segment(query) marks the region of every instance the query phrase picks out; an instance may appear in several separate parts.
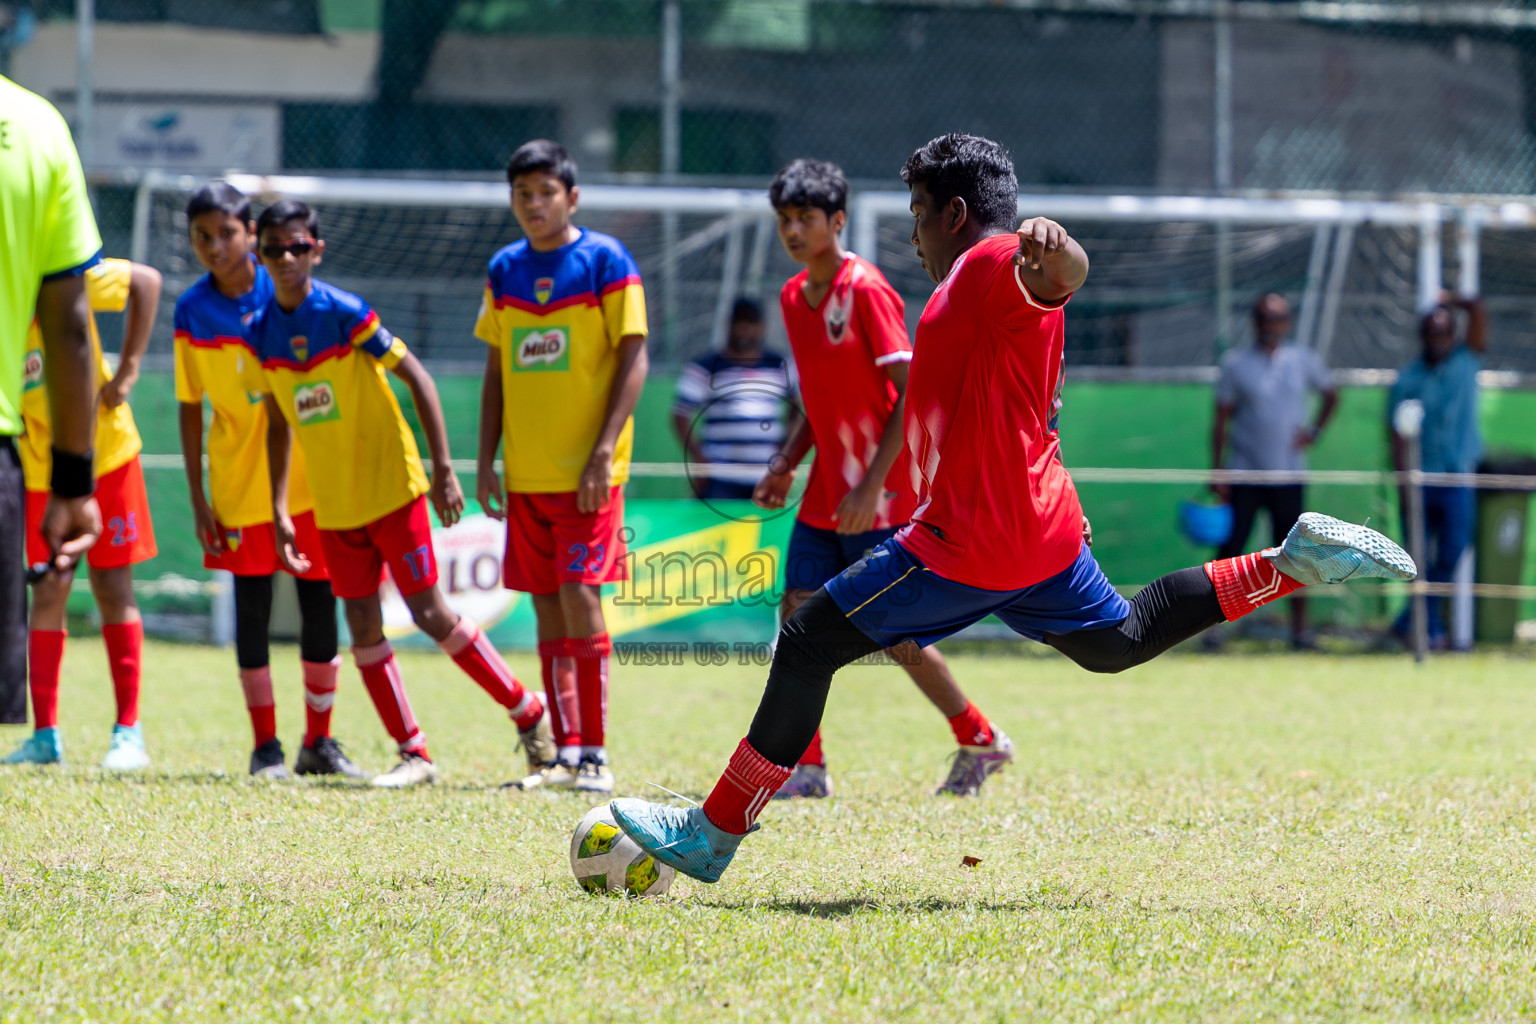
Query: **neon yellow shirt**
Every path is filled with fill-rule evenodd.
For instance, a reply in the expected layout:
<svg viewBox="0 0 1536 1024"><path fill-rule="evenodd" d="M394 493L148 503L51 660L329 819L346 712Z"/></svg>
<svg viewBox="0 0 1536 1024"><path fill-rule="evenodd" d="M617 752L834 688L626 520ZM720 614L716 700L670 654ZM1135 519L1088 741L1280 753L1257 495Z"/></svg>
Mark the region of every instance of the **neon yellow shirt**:
<svg viewBox="0 0 1536 1024"><path fill-rule="evenodd" d="M34 323L27 340L22 408L26 434L20 447L26 487L29 491L49 491L51 470L51 423L45 385L46 373L41 332ZM99 478L119 468L141 453L142 444L130 407L126 402L111 410L101 403L97 407L94 458L95 473ZM133 264L125 260L107 258L85 272L86 292L93 312L121 312L127 305ZM97 393L113 376L105 360L93 316L89 324L96 374L95 389Z"/></svg>
<svg viewBox="0 0 1536 1024"><path fill-rule="evenodd" d="M39 286L45 278L82 271L96 261L101 245L78 157L66 123L51 103L0 76L0 249L4 249L0 265L0 435L18 435L22 430L23 369L29 326L33 319Z"/></svg>
<svg viewBox="0 0 1536 1024"><path fill-rule="evenodd" d="M290 314L273 300L253 313L243 334L260 359L265 391L273 395L293 431L295 446L303 450L316 525L323 529L342 530L363 527L408 504L429 489L413 434L387 381L385 369L397 366L407 353L406 346L380 325L377 314L356 296L316 280L308 297Z"/></svg>
<svg viewBox="0 0 1536 1024"><path fill-rule="evenodd" d="M499 350L502 376L504 486L511 493L574 492L601 430L618 367L618 343L625 337L648 335L644 293L637 266L623 245L611 237L583 229L579 239L552 252L536 251L523 240L503 248L491 259L488 283L476 327L476 336ZM611 481L616 485L628 481L634 420L626 421L614 449Z"/></svg>

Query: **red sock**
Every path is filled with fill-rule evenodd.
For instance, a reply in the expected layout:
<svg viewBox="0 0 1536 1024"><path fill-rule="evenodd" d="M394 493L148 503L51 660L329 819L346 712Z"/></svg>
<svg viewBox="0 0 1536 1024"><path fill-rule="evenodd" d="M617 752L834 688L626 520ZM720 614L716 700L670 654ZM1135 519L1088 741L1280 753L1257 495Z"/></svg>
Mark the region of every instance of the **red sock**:
<svg viewBox="0 0 1536 1024"><path fill-rule="evenodd" d="M531 728L543 716L544 707L538 697L523 686L479 627L462 616L449 635L438 644L453 660L499 704L508 710L519 729Z"/></svg>
<svg viewBox="0 0 1536 1024"><path fill-rule="evenodd" d="M402 753L413 753L428 757L425 739L415 720L405 692L403 681L390 645L386 639L374 645L352 648L355 660L369 694L388 733L397 743Z"/></svg>
<svg viewBox="0 0 1536 1024"><path fill-rule="evenodd" d="M602 632L587 638L568 638L567 642L575 661L575 674L581 723L581 746L586 747L602 747L605 743L609 657L612 644L608 633Z"/></svg>
<svg viewBox="0 0 1536 1024"><path fill-rule="evenodd" d="M962 746L989 746L994 740L994 733L990 722L974 703L968 702L966 707L960 714L948 719L958 744Z"/></svg>
<svg viewBox="0 0 1536 1024"><path fill-rule="evenodd" d="M302 661L306 711L306 728L303 742L305 746L312 746L317 739L330 736L332 710L338 683L338 676L341 660L339 655L328 662L316 662Z"/></svg>
<svg viewBox="0 0 1536 1024"><path fill-rule="evenodd" d="M823 752L821 735L818 728L806 750L799 760L797 764L825 767L825 760Z"/></svg>
<svg viewBox="0 0 1536 1024"><path fill-rule="evenodd" d="M139 718L138 703L140 694L143 627L141 619L117 624L104 624L102 629L108 655L117 708L117 726L136 726Z"/></svg>
<svg viewBox="0 0 1536 1024"><path fill-rule="evenodd" d="M277 736L274 694L269 665L253 669L241 669L239 675L253 729L254 746L259 747Z"/></svg>
<svg viewBox="0 0 1536 1024"><path fill-rule="evenodd" d="M56 728L61 670L67 631L61 630L30 630L28 636L29 677L35 729Z"/></svg>
<svg viewBox="0 0 1536 1024"><path fill-rule="evenodd" d="M575 663L570 653L568 641L562 638L554 641L539 641L538 648L541 664L541 678L546 697L545 702L550 712L552 730L557 747L581 745L581 725L576 693Z"/></svg>
<svg viewBox="0 0 1536 1024"><path fill-rule="evenodd" d="M791 774L791 768L775 765L759 754L744 737L731 758L729 764L703 805L704 814L716 826L728 832L740 835L750 831L758 815Z"/></svg>
<svg viewBox="0 0 1536 1024"><path fill-rule="evenodd" d="M1214 586L1222 612L1228 621L1234 621L1250 613L1259 607L1301 588L1302 584L1282 573L1259 553L1250 553L1238 557L1205 563L1204 570Z"/></svg>

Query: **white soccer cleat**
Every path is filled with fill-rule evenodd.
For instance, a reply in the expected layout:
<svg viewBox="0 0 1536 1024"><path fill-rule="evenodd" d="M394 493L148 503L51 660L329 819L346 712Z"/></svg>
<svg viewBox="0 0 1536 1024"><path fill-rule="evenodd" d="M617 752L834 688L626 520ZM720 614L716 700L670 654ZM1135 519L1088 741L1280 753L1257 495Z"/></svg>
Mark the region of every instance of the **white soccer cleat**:
<svg viewBox="0 0 1536 1024"><path fill-rule="evenodd" d="M1379 578L1407 581L1415 579L1418 573L1415 563L1405 550L1377 531L1318 513L1309 512L1303 514L1289 532L1281 547L1268 549L1260 553L1280 572L1304 585L1341 583L1352 579Z"/></svg>
<svg viewBox="0 0 1536 1024"><path fill-rule="evenodd" d="M378 788L395 789L404 789L435 782L438 774L435 764L421 755L407 752L403 754L400 762L388 771L373 778L371 785Z"/></svg>

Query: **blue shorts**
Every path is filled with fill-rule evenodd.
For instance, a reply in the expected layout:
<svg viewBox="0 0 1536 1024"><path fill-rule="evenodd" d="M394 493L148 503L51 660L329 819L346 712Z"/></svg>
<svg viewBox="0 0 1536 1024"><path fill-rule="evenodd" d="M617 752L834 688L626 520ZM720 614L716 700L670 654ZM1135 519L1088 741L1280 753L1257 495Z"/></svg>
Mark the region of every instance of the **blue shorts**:
<svg viewBox="0 0 1536 1024"><path fill-rule="evenodd" d="M793 525L786 561L786 588L810 591L818 590L846 569L858 562L895 535L901 527L894 527L857 534L840 534L833 530L812 527L798 520Z"/></svg>
<svg viewBox="0 0 1536 1024"><path fill-rule="evenodd" d="M909 640L925 647L994 613L1015 632L1039 642L1049 635L1116 626L1128 616L1131 606L1110 584L1085 544L1072 566L1052 577L1022 589L999 591L977 588L951 581L926 569L894 539L883 543L866 558L825 585L831 597L856 628L883 646L892 647Z"/></svg>

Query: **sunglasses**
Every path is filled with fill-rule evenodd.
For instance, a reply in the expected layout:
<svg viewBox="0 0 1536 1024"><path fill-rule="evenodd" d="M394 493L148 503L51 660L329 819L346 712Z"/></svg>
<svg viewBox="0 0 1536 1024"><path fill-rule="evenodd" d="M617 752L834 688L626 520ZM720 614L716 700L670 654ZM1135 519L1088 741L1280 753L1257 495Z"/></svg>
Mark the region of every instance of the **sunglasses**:
<svg viewBox="0 0 1536 1024"><path fill-rule="evenodd" d="M312 241L296 241L285 244L269 244L259 247L262 257L272 260L279 260L286 254L290 254L297 258L308 254L316 247Z"/></svg>

